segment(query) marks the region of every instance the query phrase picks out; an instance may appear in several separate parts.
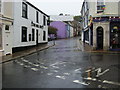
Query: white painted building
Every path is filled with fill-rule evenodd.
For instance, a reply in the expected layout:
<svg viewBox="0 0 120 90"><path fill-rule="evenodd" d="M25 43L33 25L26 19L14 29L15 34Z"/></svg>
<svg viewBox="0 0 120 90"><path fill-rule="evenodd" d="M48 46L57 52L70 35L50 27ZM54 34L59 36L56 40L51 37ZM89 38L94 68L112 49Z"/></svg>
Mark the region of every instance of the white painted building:
<svg viewBox="0 0 120 90"><path fill-rule="evenodd" d="M14 4L13 3L14 14L13 12L14 17L12 18L14 18L13 27L13 51L17 51L15 50L18 49L22 47L31 46L38 45L36 44L43 43L47 43L48 41L48 24L49 16L30 3L28 1L24 0L19 0L19 2L13 2Z"/></svg>
<svg viewBox="0 0 120 90"><path fill-rule="evenodd" d="M12 40L13 38L12 39L13 33L12 34L13 31L13 3L11 2L4 2L4 0L0 0L0 56L7 55L8 54L12 54ZM10 1L12 0L8 0Z"/></svg>
<svg viewBox="0 0 120 90"><path fill-rule="evenodd" d="M19 49L21 50L23 47L23 49L29 46L34 46L43 43L47 43L48 41L48 28L49 16L27 1L25 0L18 0L20 1L14 0L7 0L9 1L3 0L1 1L0 4L1 7L0 12L1 12L0 15L0 49L1 55L11 54Z"/></svg>

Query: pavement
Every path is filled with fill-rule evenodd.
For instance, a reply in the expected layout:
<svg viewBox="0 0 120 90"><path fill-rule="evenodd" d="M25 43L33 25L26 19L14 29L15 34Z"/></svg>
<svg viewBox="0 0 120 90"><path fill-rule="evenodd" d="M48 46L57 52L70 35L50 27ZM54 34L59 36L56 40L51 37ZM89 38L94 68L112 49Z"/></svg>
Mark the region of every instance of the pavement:
<svg viewBox="0 0 120 90"><path fill-rule="evenodd" d="M116 54L120 53L120 51L116 51L104 50L93 50L93 47L92 46L87 44L88 43L84 43L80 40L78 41L80 49L82 49L82 51L93 53L110 53L108 54L112 53L110 54Z"/></svg>
<svg viewBox="0 0 120 90"><path fill-rule="evenodd" d="M32 48L27 49L27 50L16 52L10 55L2 56L0 58L0 64L3 63L11 61L15 59L29 55L34 53L40 51L47 49L50 47L54 46L53 41L49 41L51 42L48 42L48 44L43 44L36 46Z"/></svg>

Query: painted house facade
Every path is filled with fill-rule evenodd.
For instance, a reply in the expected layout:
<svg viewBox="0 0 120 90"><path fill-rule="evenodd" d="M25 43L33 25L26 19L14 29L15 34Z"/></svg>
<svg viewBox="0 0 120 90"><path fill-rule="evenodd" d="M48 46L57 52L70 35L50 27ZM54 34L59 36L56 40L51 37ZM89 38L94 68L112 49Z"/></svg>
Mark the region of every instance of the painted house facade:
<svg viewBox="0 0 120 90"><path fill-rule="evenodd" d="M51 14L50 19L52 22L51 21L50 26L52 26L58 29L57 34L57 38L68 38L73 37L74 34L73 29L72 23L73 21L73 16L67 15L52 15Z"/></svg>
<svg viewBox="0 0 120 90"><path fill-rule="evenodd" d="M27 1L25 0L18 0L20 1L12 0L7 1L3 0L0 0L0 34L0 50L1 56L4 55L11 54L19 49L21 50L22 48L25 49L27 47L34 46L43 43L47 43L48 41L48 32L49 16L39 9Z"/></svg>
<svg viewBox="0 0 120 90"><path fill-rule="evenodd" d="M65 23L60 21L55 21L53 22L52 23L51 21L50 26L57 28L57 38L66 38L67 36Z"/></svg>
<svg viewBox="0 0 120 90"><path fill-rule="evenodd" d="M93 47L93 50L120 50L120 23L119 25L120 21L120 0L116 0L108 2L109 1L103 0L95 0L92 2L89 0L84 0L81 12L82 18L83 19L82 24L82 41L86 43L87 43Z"/></svg>
<svg viewBox="0 0 120 90"><path fill-rule="evenodd" d="M49 16L30 3L28 1L24 0L19 0L19 2L12 2L14 3L13 8L14 6L14 14L13 12L14 16L13 29L13 52L22 47L32 46L37 45L41 43L47 43L48 41L48 24Z"/></svg>
<svg viewBox="0 0 120 90"><path fill-rule="evenodd" d="M12 54L12 45L13 39L12 41L13 37L12 39L13 33L12 34L13 30L13 3L11 2L5 2L2 0L0 0L0 56L7 55L8 54ZM10 1L12 0L8 0Z"/></svg>

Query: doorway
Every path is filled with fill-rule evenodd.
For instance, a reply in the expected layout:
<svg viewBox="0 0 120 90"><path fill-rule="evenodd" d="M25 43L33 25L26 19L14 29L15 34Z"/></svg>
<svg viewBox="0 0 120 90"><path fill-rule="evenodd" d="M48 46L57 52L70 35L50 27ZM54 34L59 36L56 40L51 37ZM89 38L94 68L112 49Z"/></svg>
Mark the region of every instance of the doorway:
<svg viewBox="0 0 120 90"><path fill-rule="evenodd" d="M102 27L98 27L97 30L97 50L99 50L103 49L103 28Z"/></svg>

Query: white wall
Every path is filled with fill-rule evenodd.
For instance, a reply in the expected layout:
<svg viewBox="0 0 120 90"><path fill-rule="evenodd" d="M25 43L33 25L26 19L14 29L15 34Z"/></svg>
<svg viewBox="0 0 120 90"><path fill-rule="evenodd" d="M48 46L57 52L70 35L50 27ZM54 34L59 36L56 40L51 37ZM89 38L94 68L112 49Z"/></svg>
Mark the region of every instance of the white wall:
<svg viewBox="0 0 120 90"><path fill-rule="evenodd" d="M48 32L48 28L47 24L46 27L45 25L43 29L32 26L31 25L32 20L33 22L34 23L39 25L43 25L43 14L39 12L39 23L36 23L36 12L37 10L29 5L28 6L28 19L23 18L22 15L22 2L14 2L14 24L13 39L13 47L17 47L26 46L36 45L36 30L37 28L38 30L39 37L38 39L39 41L37 42L41 43L49 41L46 39L46 41L43 41L43 31L44 31ZM21 42L21 30L22 32L21 27L23 26L27 27L27 42ZM29 41L29 34L32 34L32 28L34 28L35 30L35 41ZM46 32L46 38L48 34ZM46 18L48 19L47 16Z"/></svg>
<svg viewBox="0 0 120 90"><path fill-rule="evenodd" d="M73 37L73 27L70 26L70 37Z"/></svg>

